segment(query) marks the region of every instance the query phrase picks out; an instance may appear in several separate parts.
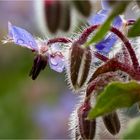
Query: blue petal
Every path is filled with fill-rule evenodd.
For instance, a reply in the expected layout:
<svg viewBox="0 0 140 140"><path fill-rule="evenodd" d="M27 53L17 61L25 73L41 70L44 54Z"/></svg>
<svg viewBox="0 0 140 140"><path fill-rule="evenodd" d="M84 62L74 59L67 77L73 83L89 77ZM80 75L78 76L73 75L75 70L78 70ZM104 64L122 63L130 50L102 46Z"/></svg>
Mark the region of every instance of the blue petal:
<svg viewBox="0 0 140 140"><path fill-rule="evenodd" d="M103 10L105 9L101 10L96 14L91 15L88 20L88 23L91 25L97 24L101 24L106 20L109 13L109 11L107 10Z"/></svg>
<svg viewBox="0 0 140 140"><path fill-rule="evenodd" d="M111 46L112 48L115 44L117 40L117 38L112 32L111 34L107 34L109 35L107 36L101 41L97 44L94 46L96 46L96 50L97 48L98 50L103 52L104 53L109 53L111 49ZM114 19L113 24L113 26L117 28L120 28L122 25L122 18L119 16L118 16Z"/></svg>
<svg viewBox="0 0 140 140"><path fill-rule="evenodd" d="M107 1L109 0L101 0L101 5L103 9L110 10L111 8Z"/></svg>
<svg viewBox="0 0 140 140"><path fill-rule="evenodd" d="M117 40L117 38L113 33L109 33L104 39L95 45L97 50L101 52L102 50L102 53L108 53L114 45ZM110 11L106 9L102 9L104 10L100 10L96 15L93 15L89 18L88 23L91 25L97 24L101 24L107 19L109 12ZM119 16L117 16L114 20L112 24L114 27L119 28L122 26L122 18Z"/></svg>
<svg viewBox="0 0 140 140"><path fill-rule="evenodd" d="M57 55L53 57L49 56L49 62L50 68L57 72L61 73L62 72L63 72L65 66L64 61L65 60L61 57Z"/></svg>
<svg viewBox="0 0 140 140"><path fill-rule="evenodd" d="M113 34L110 35L106 38L101 41L95 45L97 50L98 50L103 53L107 54L109 51L110 53L110 51L112 47L113 46L114 46L117 40L117 37Z"/></svg>
<svg viewBox="0 0 140 140"><path fill-rule="evenodd" d="M89 25L100 24L101 24L107 19L109 12L109 10L103 10L105 9L101 10L96 14L90 16L88 20ZM114 20L112 24L114 26L118 28L122 25L122 18L119 16L117 16Z"/></svg>
<svg viewBox="0 0 140 140"><path fill-rule="evenodd" d="M8 23L9 32L9 36L12 40L13 38L13 40L15 44L23 46L29 48L29 49L38 50L37 44L35 40L31 34L25 30L19 27L14 26L13 27L11 23Z"/></svg>
<svg viewBox="0 0 140 140"><path fill-rule="evenodd" d="M121 16L117 16L114 20L112 25L117 28L120 28L122 25L123 20L122 20Z"/></svg>

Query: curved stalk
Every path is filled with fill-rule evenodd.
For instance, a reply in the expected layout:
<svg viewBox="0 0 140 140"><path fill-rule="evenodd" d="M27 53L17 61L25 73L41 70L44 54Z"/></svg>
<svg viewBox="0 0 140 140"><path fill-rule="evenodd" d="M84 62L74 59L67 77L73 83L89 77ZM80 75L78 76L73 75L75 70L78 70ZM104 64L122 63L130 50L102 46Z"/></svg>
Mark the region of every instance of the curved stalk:
<svg viewBox="0 0 140 140"><path fill-rule="evenodd" d="M126 64L120 62L114 58L112 59L111 59L103 65L98 68L93 74L91 77L92 78L88 81L90 82L95 79L98 75L109 72L114 72L118 70L120 70L126 73L132 77L132 79L140 81L140 72L135 70L134 68Z"/></svg>
<svg viewBox="0 0 140 140"><path fill-rule="evenodd" d="M47 45L50 45L56 43L62 43L66 44L72 42L71 40L67 38L62 38L64 37L60 38L62 37L59 38L49 39L47 43Z"/></svg>
<svg viewBox="0 0 140 140"><path fill-rule="evenodd" d="M133 64L133 66L137 71L139 68L139 63L137 59L136 55L128 39L126 39L128 38L124 36L123 33L116 28L115 27L111 27L110 31L112 32L120 38L124 44L129 53L130 56ZM81 44L82 45L86 42L90 34L94 31L100 27L99 23L98 25L94 25L87 28L82 34L77 41L77 43Z"/></svg>
<svg viewBox="0 0 140 140"><path fill-rule="evenodd" d="M97 52L94 52L94 54L96 57L104 62L108 61L110 59L105 56Z"/></svg>

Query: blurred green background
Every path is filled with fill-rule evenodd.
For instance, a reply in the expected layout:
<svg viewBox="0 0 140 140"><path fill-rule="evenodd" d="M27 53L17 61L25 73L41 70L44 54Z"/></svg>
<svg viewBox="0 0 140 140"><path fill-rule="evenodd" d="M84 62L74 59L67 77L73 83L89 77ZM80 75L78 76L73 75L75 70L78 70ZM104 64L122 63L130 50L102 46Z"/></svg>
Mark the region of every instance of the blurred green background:
<svg viewBox="0 0 140 140"><path fill-rule="evenodd" d="M0 139L8 138L12 139L19 138L36 138L40 139L43 138L60 139L64 138L67 139L69 134L68 129L68 120L69 116L73 109L76 102L74 95L69 91L66 85L64 73L60 74L53 71L48 67L43 71L40 74L36 80L32 81L28 75L30 70L32 66L34 56L30 50L17 46L13 44L7 44L3 45L0 41ZM34 35L41 37L39 33L35 19L34 5L33 1L6 1L2 0L4 1L0 1L0 40L4 39L7 34L8 29L7 28L8 20L14 25L21 27L25 29Z"/></svg>

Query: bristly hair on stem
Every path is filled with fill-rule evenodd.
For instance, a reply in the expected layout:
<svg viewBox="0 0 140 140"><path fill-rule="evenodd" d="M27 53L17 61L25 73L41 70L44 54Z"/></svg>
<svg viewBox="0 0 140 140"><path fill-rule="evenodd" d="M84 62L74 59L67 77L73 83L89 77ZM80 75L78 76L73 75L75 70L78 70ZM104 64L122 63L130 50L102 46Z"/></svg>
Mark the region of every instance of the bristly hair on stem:
<svg viewBox="0 0 140 140"><path fill-rule="evenodd" d="M66 44L67 43L71 43L72 41L71 40L67 38L62 38L64 37L60 38L62 37L58 38L56 38L50 39L48 40L47 45L50 45L56 43L62 43Z"/></svg>
<svg viewBox="0 0 140 140"><path fill-rule="evenodd" d="M140 81L140 72L135 70L134 68L126 64L120 62L115 58L113 58L111 59L103 65L98 68L97 69L93 74L91 77L92 78L88 81L90 82L95 79L98 75L108 72L113 72L119 70L120 70L126 73L131 77L132 77L132 79Z"/></svg>

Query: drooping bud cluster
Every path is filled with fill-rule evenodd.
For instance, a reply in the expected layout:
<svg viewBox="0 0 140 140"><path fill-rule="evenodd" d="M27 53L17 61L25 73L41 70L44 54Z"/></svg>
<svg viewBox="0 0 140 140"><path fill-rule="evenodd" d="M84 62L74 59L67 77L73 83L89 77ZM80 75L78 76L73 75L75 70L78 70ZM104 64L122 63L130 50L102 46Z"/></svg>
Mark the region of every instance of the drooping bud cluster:
<svg viewBox="0 0 140 140"><path fill-rule="evenodd" d="M123 80L125 79L119 74L120 71L126 73L131 79L140 80L139 65L139 63L134 50L133 49L129 41L120 31L113 27L112 27L111 31L115 33L123 41L125 48L121 49L121 53L116 54L114 58L108 59L103 59L107 57L105 57L97 54L96 56L100 59L105 62L95 70L91 76L90 80L87 83L86 89L86 93L84 105L85 106L87 107L85 103L89 102L92 107L96 104L92 102L97 100L96 99L100 93L105 87L106 85L112 81L127 81L127 79ZM107 130L107 134L112 137L116 137L116 134L118 137L124 125L122 122L122 119L116 110L112 112L105 115L101 117L101 120L103 128ZM83 106L81 106L78 110L78 115L77 113L78 121L77 125L80 129L79 130L79 136L74 138L79 139L79 138L84 139L88 139L89 134L91 129L92 131L93 129L94 136L92 135L92 140L96 135L95 130L97 125L95 126L91 126L94 128L91 128L87 131L85 131L86 125L88 123L84 123L87 121L83 121L84 115L86 116L87 110L84 110ZM90 34L92 29L93 30L98 26L93 26L88 29L81 35L80 42L87 39L86 36L87 38L88 31ZM98 123L98 118L96 118L96 122ZM94 100L92 98L93 96ZM102 133L101 130L100 133Z"/></svg>
<svg viewBox="0 0 140 140"><path fill-rule="evenodd" d="M101 55L96 52L97 53L94 53L96 57L105 62L100 65L97 69L92 71L94 72L92 74L88 80L87 81L87 77L85 78L84 82L86 83L84 87L84 91L86 91L84 98L84 102L77 110L75 114L77 115L76 128L75 139L87 139L91 139L96 138L98 131L97 127L96 123L98 123L98 118L96 118L96 122L92 123L91 122L94 120L86 120L87 116L88 113L90 109L88 108L94 107L96 100L99 94L100 94L107 84L113 81L127 81L127 79L122 77L119 72L124 72L132 78L136 80L139 79L139 75L137 71L137 69L139 65L134 51L128 39L125 37L123 35L120 31L113 27L112 26L111 31L114 33L122 40L124 44L122 47L125 47L119 51L121 51L122 52L116 54L110 59L105 56ZM84 51L87 49L80 47L86 42L88 35L86 34L89 34L94 30L100 26L96 25L90 27L86 30L84 32L76 43L73 43L72 47L71 48L71 52L69 56L70 60L70 79L73 87L76 89L79 88L80 90L82 86L78 86L80 85L78 79L82 75L84 71L84 67L80 67L82 62ZM121 131L124 127L124 119L120 116L119 111L113 111L113 112L106 114L100 118L101 122L101 128L103 125L103 128L108 131L106 131L109 137L113 138L114 137L119 137L119 135ZM89 126L88 125L89 123L93 124ZM85 67L90 69L92 67ZM101 136L103 133L100 131ZM91 66L92 62L90 62ZM86 75L85 73L86 77L89 73ZM90 132L92 129L92 133ZM76 59L77 61L74 60ZM88 128L90 129L85 129Z"/></svg>
<svg viewBox="0 0 140 140"><path fill-rule="evenodd" d="M119 78L117 73L111 72L109 72L105 74L102 74L95 79L90 82L88 87L87 90L87 96L91 96L95 92L98 94L94 96L96 98L100 92L101 91L102 91L107 84L112 81L119 81L122 79L120 78ZM103 118L102 116L103 122L106 128L111 135L115 135L118 134L121 128L120 118L119 117L116 111L112 112L103 116Z"/></svg>
<svg viewBox="0 0 140 140"><path fill-rule="evenodd" d="M95 101L96 103L96 100L97 97L107 84L112 81L117 81L121 80L118 76L117 72L108 72L108 73L100 75L89 83L88 84L85 96L83 101L78 109L75 110L74 115L74 116L77 115L77 117L72 117L71 120L76 118L78 120L73 123L76 123L74 127L75 127L75 132L73 132L74 137L76 140L81 139L93 139L98 137L97 134L100 135L102 135L98 133L102 133L104 132L99 132L101 128L99 128L99 126L104 128L108 131L106 131L111 137L117 135L123 127L122 122L123 117L119 117L118 112L115 111L108 114L106 114L100 119L102 119L102 123L101 121L98 127L99 120L98 119L89 120L88 121L87 116L92 106L94 106L95 103L94 102ZM93 101L93 99L92 98L96 99ZM82 98L83 100L83 97Z"/></svg>

